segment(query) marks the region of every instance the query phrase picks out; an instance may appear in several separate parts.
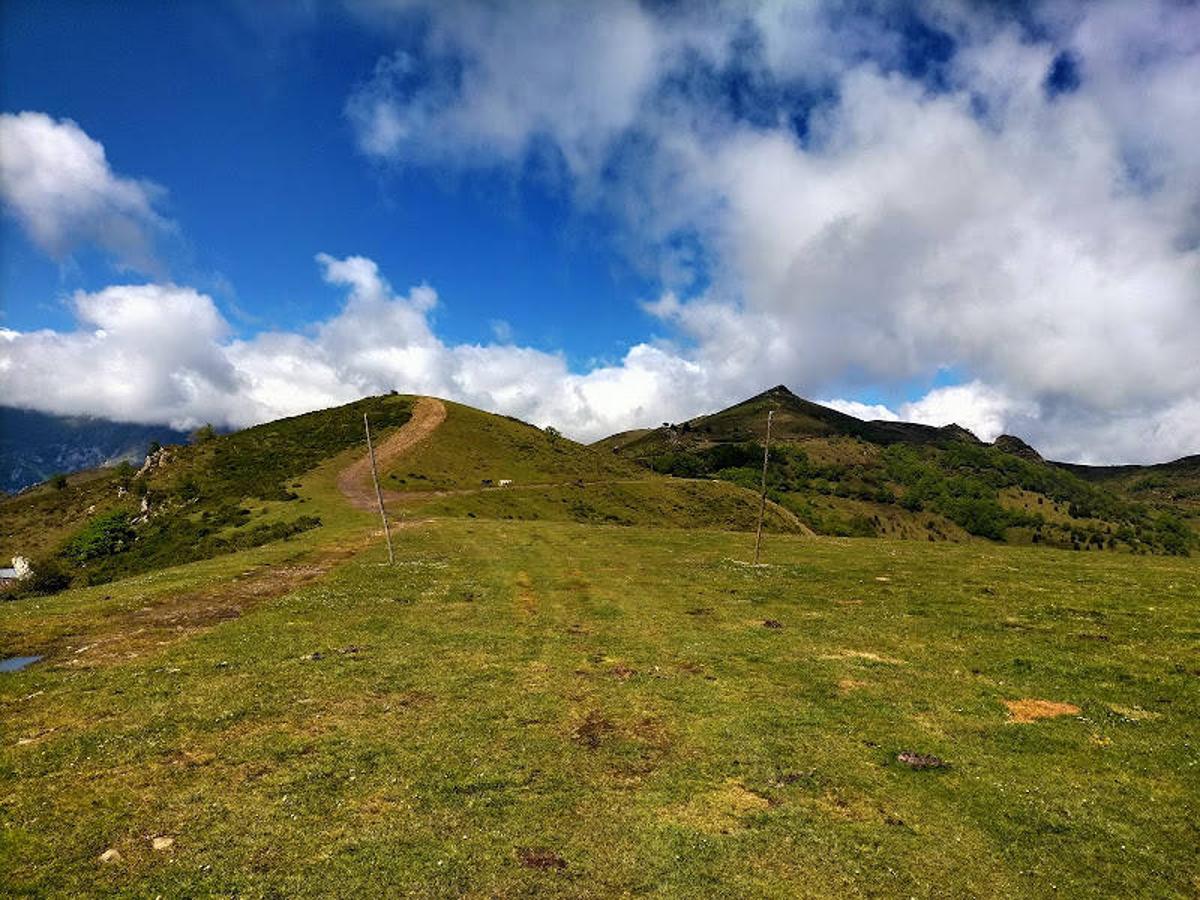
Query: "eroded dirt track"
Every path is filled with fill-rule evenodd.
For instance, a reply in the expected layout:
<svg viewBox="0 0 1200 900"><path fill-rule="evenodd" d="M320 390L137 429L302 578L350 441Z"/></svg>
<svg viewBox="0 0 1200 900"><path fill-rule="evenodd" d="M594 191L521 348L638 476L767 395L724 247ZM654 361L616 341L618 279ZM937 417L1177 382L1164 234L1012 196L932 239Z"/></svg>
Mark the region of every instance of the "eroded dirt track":
<svg viewBox="0 0 1200 900"><path fill-rule="evenodd" d="M378 470L386 471L391 462L427 438L446 419L446 408L440 400L430 397L419 397L415 402L411 419L376 447L375 452ZM337 479L338 488L352 505L361 509L375 509L377 501L370 477L370 459L365 454L340 472Z"/></svg>

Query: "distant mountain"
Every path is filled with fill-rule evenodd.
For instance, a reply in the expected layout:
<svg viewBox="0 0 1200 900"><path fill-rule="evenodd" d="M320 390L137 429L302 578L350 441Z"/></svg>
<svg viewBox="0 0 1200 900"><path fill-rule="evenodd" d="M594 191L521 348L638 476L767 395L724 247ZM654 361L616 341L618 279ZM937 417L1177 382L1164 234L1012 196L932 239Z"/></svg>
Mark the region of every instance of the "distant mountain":
<svg viewBox="0 0 1200 900"><path fill-rule="evenodd" d="M937 427L914 423L886 421L865 421L799 397L782 384L721 411L689 420L683 423L652 429L639 429L612 436L596 443L601 448L619 448L623 455L643 456L654 450L735 441L761 440L765 433L767 411L773 411L772 440L787 442L816 438L851 437L882 446L903 443L918 445L930 445L956 440L982 445L978 438L966 429L956 425Z"/></svg>
<svg viewBox="0 0 1200 900"><path fill-rule="evenodd" d="M140 464L149 442L181 443L187 440L187 434L164 426L152 426L124 423L88 416L60 416L10 407L0 407L0 490L11 493L40 482L57 473L68 473L103 465L114 464L124 458Z"/></svg>
<svg viewBox="0 0 1200 900"><path fill-rule="evenodd" d="M623 432L593 444L663 474L692 478L715 478L754 488L759 484L768 411L772 413L772 457L768 474L769 495L818 533L960 541L970 536L1082 549L1183 553L1200 542L1200 456L1155 466L1090 467L1048 462L1021 438L1005 434L989 445L956 423L942 427L891 421L864 421L804 399L781 384L729 408L683 422Z"/></svg>

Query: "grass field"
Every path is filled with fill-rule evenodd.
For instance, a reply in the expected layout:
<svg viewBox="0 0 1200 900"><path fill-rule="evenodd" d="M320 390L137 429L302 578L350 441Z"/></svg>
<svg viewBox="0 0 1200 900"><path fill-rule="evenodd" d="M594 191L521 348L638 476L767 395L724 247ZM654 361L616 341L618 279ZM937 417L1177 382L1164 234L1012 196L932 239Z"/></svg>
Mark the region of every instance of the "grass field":
<svg viewBox="0 0 1200 900"><path fill-rule="evenodd" d="M752 534L459 518L413 523L398 533L398 566L388 569L379 543L274 596L238 588L366 537L371 517L349 509L290 541L41 600L0 604L4 652L46 652L46 661L0 679L0 868L8 895L289 896L388 894L463 896L664 894L671 896L1194 896L1200 888L1200 655L1198 561L962 544L770 536L765 568L746 567ZM1052 700L1065 715L1018 724L1005 701ZM331 463L300 494L318 506L331 489ZM947 766L915 770L896 760L903 750L939 757Z"/></svg>

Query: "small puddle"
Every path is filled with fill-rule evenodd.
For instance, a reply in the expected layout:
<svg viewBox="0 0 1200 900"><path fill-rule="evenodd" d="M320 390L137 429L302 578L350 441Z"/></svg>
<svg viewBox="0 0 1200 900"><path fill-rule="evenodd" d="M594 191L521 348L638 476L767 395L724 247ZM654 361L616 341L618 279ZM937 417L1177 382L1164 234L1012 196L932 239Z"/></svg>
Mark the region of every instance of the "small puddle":
<svg viewBox="0 0 1200 900"><path fill-rule="evenodd" d="M0 659L0 673L5 672L17 672L42 659L40 655L32 656L18 656Z"/></svg>

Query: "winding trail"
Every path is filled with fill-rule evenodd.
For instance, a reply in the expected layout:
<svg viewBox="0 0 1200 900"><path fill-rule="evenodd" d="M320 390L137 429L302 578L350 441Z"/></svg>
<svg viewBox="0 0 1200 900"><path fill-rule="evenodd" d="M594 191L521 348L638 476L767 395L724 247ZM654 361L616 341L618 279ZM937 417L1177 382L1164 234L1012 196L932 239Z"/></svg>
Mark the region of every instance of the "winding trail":
<svg viewBox="0 0 1200 900"><path fill-rule="evenodd" d="M426 439L444 422L447 413L443 401L430 397L418 397L414 404L411 419L374 448L377 464L381 474L397 458ZM341 470L337 478L338 489L353 507L370 511L376 508L376 496L370 480L370 460L368 455L364 455Z"/></svg>

